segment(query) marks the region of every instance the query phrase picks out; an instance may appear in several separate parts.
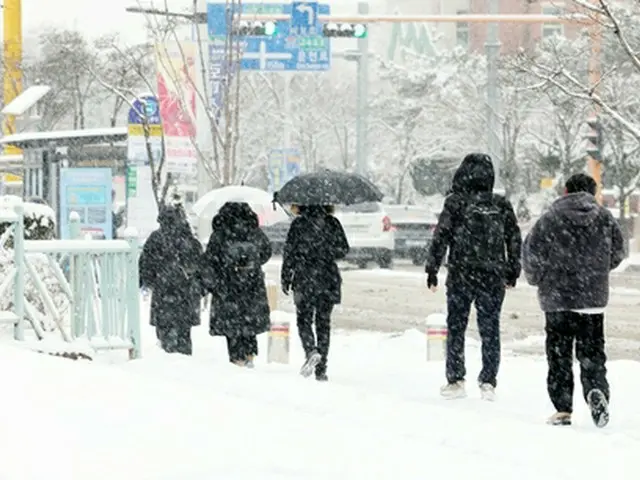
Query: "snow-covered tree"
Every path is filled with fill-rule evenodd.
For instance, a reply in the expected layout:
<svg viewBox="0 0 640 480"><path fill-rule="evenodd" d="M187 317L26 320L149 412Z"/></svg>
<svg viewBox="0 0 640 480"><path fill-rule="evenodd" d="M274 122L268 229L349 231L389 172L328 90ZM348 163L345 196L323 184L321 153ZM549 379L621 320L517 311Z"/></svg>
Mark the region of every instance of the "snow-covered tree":
<svg viewBox="0 0 640 480"><path fill-rule="evenodd" d="M75 129L85 128L90 120L87 113L91 110L91 104L98 94L95 78L87 69L86 65L96 66L98 60L98 52L82 33L76 30L58 29L47 29L39 35L37 51L27 53L24 68L27 85L45 84L52 87L52 94L46 96L38 105L40 117L39 127L44 130L53 129L62 122Z"/></svg>
<svg viewBox="0 0 640 480"><path fill-rule="evenodd" d="M465 152L477 150L484 130L483 125L473 121L475 112L479 109L484 113L482 104L478 104L486 74L483 70L484 58L458 50L440 52L437 56L407 55L403 65L381 62L381 78L387 81L373 96L371 146L377 154L372 166L374 179L385 189L386 193L398 202L404 201L412 186L410 171L417 160L459 158Z"/></svg>
<svg viewBox="0 0 640 480"><path fill-rule="evenodd" d="M552 88L565 95L598 106L604 114L615 120L640 143L640 121L635 117L624 113L616 102L609 94L607 84L618 75L634 76L640 74L640 9L638 2L621 4L610 0L598 0L592 3L585 0L572 0L569 4L590 16L591 20L583 21L587 28L583 36L573 41L560 38L550 41L544 42L533 55L522 51L518 63L518 69L531 75L531 88L542 91ZM588 74L589 59L592 54L592 44L589 33L600 40L599 68L601 72L601 77L597 84L593 84Z"/></svg>
<svg viewBox="0 0 640 480"><path fill-rule="evenodd" d="M593 106L600 109L606 144L603 161L603 179L607 185L616 187L621 205L637 187L637 178L640 173L637 158L640 135L639 105L635 96L628 94L640 88L640 25L638 17L632 14L638 13L637 7L615 6L607 0L600 0L593 5L587 5L575 0L574 4L581 7L598 22L601 44L598 67L602 76L597 84L592 84L589 73L593 31L585 30L584 35L573 41L559 38L543 43L534 55L520 55L518 68L530 76L530 88L549 93L561 106L576 105L572 109L577 118L582 115L582 126L584 130L587 118L593 114ZM565 154L560 156L563 163L563 170L574 170L579 158L585 159L584 145L579 140L574 142L565 141ZM556 118L560 111L566 123L575 125L566 131L565 140L576 137L575 132L579 131L579 118L573 120L568 113L556 108ZM568 154L576 144L576 153Z"/></svg>
<svg viewBox="0 0 640 480"><path fill-rule="evenodd" d="M557 184L561 184L572 174L584 167L584 121L588 114L587 105L575 99L566 97L556 91L548 90L543 98L545 115L536 117L527 130L526 134L534 140L526 151L533 160L537 171L541 176L554 178Z"/></svg>

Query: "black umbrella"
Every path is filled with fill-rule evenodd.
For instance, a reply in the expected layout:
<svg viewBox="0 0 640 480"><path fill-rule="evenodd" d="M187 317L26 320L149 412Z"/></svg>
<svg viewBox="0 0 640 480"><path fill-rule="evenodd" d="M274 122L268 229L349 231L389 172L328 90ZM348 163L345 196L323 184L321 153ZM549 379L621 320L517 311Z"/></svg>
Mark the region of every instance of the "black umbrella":
<svg viewBox="0 0 640 480"><path fill-rule="evenodd" d="M274 200L281 204L316 205L348 205L366 202L376 202L381 201L384 195L372 182L360 175L353 173L333 171L326 169L321 171L297 176L287 182L279 191L274 194Z"/></svg>

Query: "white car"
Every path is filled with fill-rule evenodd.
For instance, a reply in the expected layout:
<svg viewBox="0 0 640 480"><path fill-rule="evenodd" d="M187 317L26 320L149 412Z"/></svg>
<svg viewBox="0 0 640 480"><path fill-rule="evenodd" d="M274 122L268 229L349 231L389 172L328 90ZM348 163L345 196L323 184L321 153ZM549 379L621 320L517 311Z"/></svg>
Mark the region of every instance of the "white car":
<svg viewBox="0 0 640 480"><path fill-rule="evenodd" d="M341 222L349 243L350 251L346 260L355 263L361 268L365 268L368 262L372 261L377 263L382 268L392 268L395 243L395 231L390 218L387 214L382 204L372 202L348 206L336 207L335 217Z"/></svg>

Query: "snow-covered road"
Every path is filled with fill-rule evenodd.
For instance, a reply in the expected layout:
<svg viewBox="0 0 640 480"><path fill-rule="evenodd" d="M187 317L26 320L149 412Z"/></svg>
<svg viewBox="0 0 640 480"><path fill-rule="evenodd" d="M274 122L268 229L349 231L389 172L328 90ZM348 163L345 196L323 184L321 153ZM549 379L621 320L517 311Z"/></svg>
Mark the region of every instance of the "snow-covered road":
<svg viewBox="0 0 640 480"><path fill-rule="evenodd" d="M423 327L427 314L443 311L445 304L444 287L434 294L427 290L424 284L425 278L422 267L414 267L401 262L394 270L367 269L363 270L348 268L343 271L343 304L337 307L333 317L335 325L342 328L367 329L391 332ZM614 275L612 281L612 291L610 304L606 316L608 351L611 358L640 360L640 275ZM535 289L527 286L523 277L518 286L507 294L502 317L502 332L505 345L519 353L543 353L543 332L544 319L538 305ZM280 262L276 259L267 265L266 271L269 278L278 281ZM294 311L291 299L280 295L281 309L290 312ZM478 339L475 321L471 321L469 333ZM440 282L443 286L445 277L443 272Z"/></svg>

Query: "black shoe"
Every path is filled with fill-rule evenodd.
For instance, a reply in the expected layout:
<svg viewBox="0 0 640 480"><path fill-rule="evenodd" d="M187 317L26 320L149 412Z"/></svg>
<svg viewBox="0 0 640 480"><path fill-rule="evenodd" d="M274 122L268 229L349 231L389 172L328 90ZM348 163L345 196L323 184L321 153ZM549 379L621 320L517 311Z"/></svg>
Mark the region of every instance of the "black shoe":
<svg viewBox="0 0 640 480"><path fill-rule="evenodd" d="M312 350L314 351L310 352L305 362L302 366L300 372L303 377L309 377L314 371L316 367L321 361L321 356L316 350Z"/></svg>
<svg viewBox="0 0 640 480"><path fill-rule="evenodd" d="M603 392L598 389L590 390L587 395L587 400L591 413L592 419L597 428L604 428L609 422L609 415L608 402Z"/></svg>
<svg viewBox="0 0 640 480"><path fill-rule="evenodd" d="M320 382L324 382L328 381L328 377L326 373L322 373L320 374L316 374L316 380Z"/></svg>

